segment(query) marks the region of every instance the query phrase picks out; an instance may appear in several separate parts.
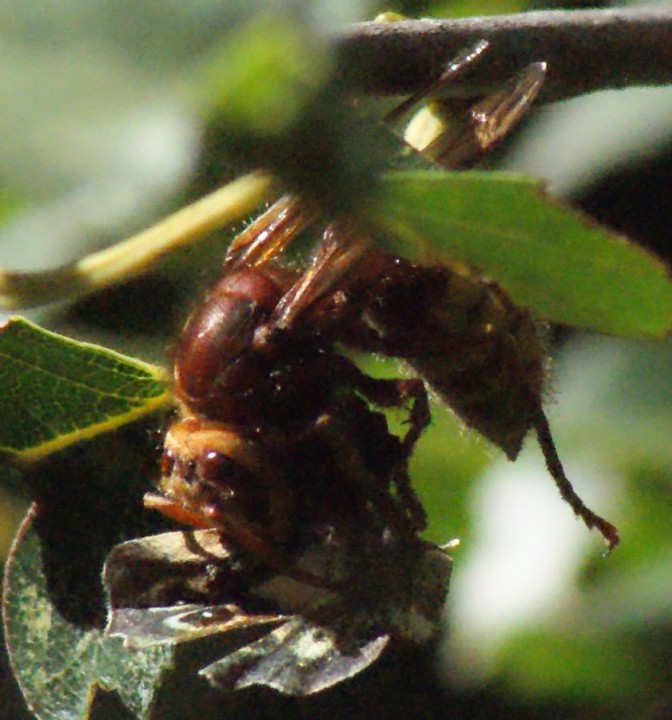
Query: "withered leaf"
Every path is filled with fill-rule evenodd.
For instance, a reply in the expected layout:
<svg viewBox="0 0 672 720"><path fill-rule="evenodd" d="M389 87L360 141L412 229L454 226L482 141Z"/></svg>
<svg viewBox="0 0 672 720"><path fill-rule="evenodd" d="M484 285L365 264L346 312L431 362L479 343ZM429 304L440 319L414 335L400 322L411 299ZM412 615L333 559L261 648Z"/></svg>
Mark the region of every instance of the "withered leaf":
<svg viewBox="0 0 672 720"><path fill-rule="evenodd" d="M380 574L381 589L372 602L369 581L366 602L360 605L354 599L357 593L318 587L302 580L241 559L225 545L216 531L166 533L124 543L113 550L106 563L103 579L111 602L106 636L121 636L128 648L144 648L156 645L172 645L221 636L222 656L199 671L213 686L230 691L261 684L288 695L302 696L321 691L361 672L378 658L393 637L421 645L435 637L440 632L442 607L447 593L451 560L439 547L419 542L416 549L391 556L385 572ZM326 542L305 548L295 566L324 579L349 564L344 549ZM399 580L399 590L391 587Z"/></svg>

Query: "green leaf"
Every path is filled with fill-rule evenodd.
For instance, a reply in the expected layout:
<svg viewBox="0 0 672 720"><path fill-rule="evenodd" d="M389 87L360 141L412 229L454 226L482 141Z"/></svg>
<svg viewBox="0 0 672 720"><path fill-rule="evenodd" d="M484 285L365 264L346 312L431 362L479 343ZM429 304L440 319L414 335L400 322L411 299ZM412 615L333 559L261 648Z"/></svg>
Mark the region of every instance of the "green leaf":
<svg viewBox="0 0 672 720"><path fill-rule="evenodd" d="M53 585L63 579L44 572L50 565L46 547L35 526L36 511L32 510L27 517L17 537L8 562L3 597L3 608L8 648L14 672L29 707L40 720L83 720L91 716L98 688L118 691L125 706L139 718L146 718L154 691L166 666L170 665L168 652L160 647L130 654L118 640L102 639L101 632L95 625L77 616L75 608L57 603ZM79 598L72 597L72 604L76 605ZM63 593L67 598L67 587Z"/></svg>
<svg viewBox="0 0 672 720"><path fill-rule="evenodd" d="M311 93L327 75L329 68L327 48L306 48L317 41L307 31L307 27L289 14L276 13L257 16L246 26L237 29L216 50L205 69L202 85L204 100L217 114L236 126L265 135L276 135L286 130L299 114Z"/></svg>
<svg viewBox="0 0 672 720"><path fill-rule="evenodd" d="M279 177L286 188L320 205L327 215L349 212L356 203L376 190L375 175L389 163L389 147L399 145L378 123L363 121L361 111L354 107L342 78L334 72L333 49L313 21L307 21L290 8L284 7L260 13L228 35L201 72L199 88L201 96L200 105L208 120L218 153L226 152L225 165L235 168L262 167Z"/></svg>
<svg viewBox="0 0 672 720"><path fill-rule="evenodd" d="M93 658L99 632L94 629L79 630L66 623L55 610L46 590L46 583L41 567L40 541L30 529L30 520L26 520L16 541L8 565L4 597L4 612L7 639L14 670L29 707L40 718L86 717L92 697L92 681L87 668Z"/></svg>
<svg viewBox="0 0 672 720"><path fill-rule="evenodd" d="M645 250L596 225L580 214L549 198L537 181L519 176L476 172L410 172L389 174L384 179L383 204L377 208L376 222L399 240L395 249L406 255L417 256L419 247L425 246L430 255L446 262L462 262L475 267L501 284L510 294L514 301L546 319L601 332L625 336L664 336L672 326L672 287L666 266Z"/></svg>
<svg viewBox="0 0 672 720"><path fill-rule="evenodd" d="M97 346L72 340L40 328L23 319L15 318L0 329L0 395L3 399L3 412L0 417L0 449L26 460L34 460L78 441L106 432L152 412L170 401L165 374L163 370Z"/></svg>

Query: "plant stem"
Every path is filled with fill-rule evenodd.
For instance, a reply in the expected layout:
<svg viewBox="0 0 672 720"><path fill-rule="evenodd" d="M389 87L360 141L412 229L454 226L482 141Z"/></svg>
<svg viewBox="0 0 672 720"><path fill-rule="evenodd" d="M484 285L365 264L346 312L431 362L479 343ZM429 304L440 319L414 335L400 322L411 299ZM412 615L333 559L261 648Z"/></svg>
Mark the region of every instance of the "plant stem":
<svg viewBox="0 0 672 720"><path fill-rule="evenodd" d="M35 307L67 299L71 300L142 273L168 253L180 247L193 243L210 234L244 218L272 194L272 182L271 177L261 172L245 175L165 218L154 225L119 243L90 254L71 264L58 268L26 273L0 270L0 308L9 309Z"/></svg>
<svg viewBox="0 0 672 720"><path fill-rule="evenodd" d="M540 99L545 102L563 99L593 91L637 85L660 85L672 83L672 9L635 8L631 9L533 12L511 15L445 20L413 20L388 23L369 22L353 24L334 37L339 67L348 85L359 91L378 94L408 94L418 89L440 74L446 63L460 51L481 39L487 39L492 45L484 57L448 89L453 96L468 97L479 95L509 79L531 62L546 61L550 70Z"/></svg>

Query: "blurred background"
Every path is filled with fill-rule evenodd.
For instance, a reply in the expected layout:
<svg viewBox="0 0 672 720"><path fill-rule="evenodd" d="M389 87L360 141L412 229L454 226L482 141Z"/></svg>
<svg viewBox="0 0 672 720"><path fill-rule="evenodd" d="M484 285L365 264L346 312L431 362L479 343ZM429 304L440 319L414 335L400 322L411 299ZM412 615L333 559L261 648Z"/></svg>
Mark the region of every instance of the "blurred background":
<svg viewBox="0 0 672 720"><path fill-rule="evenodd" d="M426 692L407 708L422 717L491 718L620 718L654 720L672 718L672 344L597 337L561 327L548 331L554 373L547 395L547 411L568 475L587 504L619 526L623 544L607 559L598 535L589 533L559 498L533 441L514 465L480 439L462 430L441 407L414 460L413 476L430 513L430 539L440 542L460 538L440 655L427 666ZM230 171L219 159L220 136L195 105L190 82L221 37L262 3L233 0L66 0L62 2L5 0L0 10L3 61L0 67L0 267L18 271L50 268L117 241L221 183ZM539 109L488 163L548 179L551 191L668 259L672 254L672 88L640 88L591 95ZM217 268L223 240L220 236L164 261L150 274L70 305L31 311L28 315L53 329L164 364L180 324ZM546 7L541 3L456 0L452 2L302 3L291 2L326 27L393 9L411 16L456 16L515 12ZM0 474L0 554L4 557L26 505L15 470L5 467ZM0 664L0 717L22 718L21 700L3 658Z"/></svg>

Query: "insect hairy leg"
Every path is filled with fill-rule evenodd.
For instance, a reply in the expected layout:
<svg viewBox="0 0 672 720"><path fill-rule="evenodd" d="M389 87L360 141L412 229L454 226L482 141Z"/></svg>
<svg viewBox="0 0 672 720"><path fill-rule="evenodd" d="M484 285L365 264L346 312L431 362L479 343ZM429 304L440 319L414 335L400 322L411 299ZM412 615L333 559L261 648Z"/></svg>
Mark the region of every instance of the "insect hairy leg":
<svg viewBox="0 0 672 720"><path fill-rule="evenodd" d="M554 480L562 497L570 506L576 515L581 518L589 529L596 528L603 536L608 546L608 554L619 544L619 535L616 527L588 508L575 491L566 475L555 446L547 419L542 409L538 409L534 417L532 423L535 429L539 444L542 450L549 473Z"/></svg>

